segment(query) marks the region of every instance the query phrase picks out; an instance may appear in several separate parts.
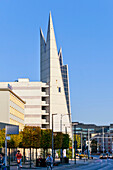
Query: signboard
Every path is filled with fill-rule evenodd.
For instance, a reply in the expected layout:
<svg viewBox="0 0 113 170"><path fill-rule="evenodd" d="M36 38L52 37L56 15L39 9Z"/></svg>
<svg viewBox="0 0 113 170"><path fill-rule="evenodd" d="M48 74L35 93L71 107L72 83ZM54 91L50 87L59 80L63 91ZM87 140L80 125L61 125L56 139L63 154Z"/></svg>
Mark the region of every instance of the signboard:
<svg viewBox="0 0 113 170"><path fill-rule="evenodd" d="M12 138L10 136L6 136L6 140L10 140Z"/></svg>
<svg viewBox="0 0 113 170"><path fill-rule="evenodd" d="M19 126L16 126L6 125L6 134L19 134Z"/></svg>
<svg viewBox="0 0 113 170"><path fill-rule="evenodd" d="M9 84L8 83L8 88L12 90L12 86Z"/></svg>

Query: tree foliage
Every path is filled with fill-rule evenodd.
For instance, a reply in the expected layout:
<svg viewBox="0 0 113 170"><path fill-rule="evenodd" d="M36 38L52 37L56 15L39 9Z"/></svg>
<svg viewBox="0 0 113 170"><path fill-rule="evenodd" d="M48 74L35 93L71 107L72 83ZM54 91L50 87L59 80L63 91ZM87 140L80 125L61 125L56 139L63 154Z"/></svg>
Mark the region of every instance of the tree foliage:
<svg viewBox="0 0 113 170"><path fill-rule="evenodd" d="M69 148L69 135L67 134L63 134L63 135L62 148L65 149Z"/></svg>
<svg viewBox="0 0 113 170"><path fill-rule="evenodd" d="M0 148L4 146L3 145L5 144L5 129L1 129L3 130L0 130Z"/></svg>
<svg viewBox="0 0 113 170"><path fill-rule="evenodd" d="M48 129L44 130L41 130L41 143L40 147L44 149L51 148L52 148L52 130Z"/></svg>
<svg viewBox="0 0 113 170"><path fill-rule="evenodd" d="M41 132L41 131L40 127L26 126L25 126L22 133L23 135L21 146L25 148L39 148L40 146Z"/></svg>
<svg viewBox="0 0 113 170"><path fill-rule="evenodd" d="M76 148L79 149L81 144L81 139L80 135L76 134L76 141L77 147ZM74 136L74 145L75 143L75 134ZM75 146L73 147L75 148Z"/></svg>
<svg viewBox="0 0 113 170"><path fill-rule="evenodd" d="M41 148L45 149L52 148L52 130L48 129L44 130L39 127L29 126L25 126L23 130L24 131L19 132L19 134L17 135L10 135L11 139L7 141L7 147L10 148L15 148L19 147L28 148ZM64 134L60 132L56 132L58 133L54 133L54 148L57 149L65 149L69 148L69 136L68 134ZM4 147L5 145L5 129L1 129L3 130L0 130L0 147Z"/></svg>
<svg viewBox="0 0 113 170"><path fill-rule="evenodd" d="M58 133L54 133L54 148L57 149L61 149L62 148L63 138L63 133L61 132L56 132Z"/></svg>

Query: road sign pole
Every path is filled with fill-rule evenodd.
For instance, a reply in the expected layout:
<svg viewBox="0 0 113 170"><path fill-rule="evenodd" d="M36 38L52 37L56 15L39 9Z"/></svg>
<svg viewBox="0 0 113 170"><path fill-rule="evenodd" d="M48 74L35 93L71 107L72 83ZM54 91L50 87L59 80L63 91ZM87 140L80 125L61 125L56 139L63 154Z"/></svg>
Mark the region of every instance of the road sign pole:
<svg viewBox="0 0 113 170"><path fill-rule="evenodd" d="M5 126L5 165L7 168L7 126Z"/></svg>

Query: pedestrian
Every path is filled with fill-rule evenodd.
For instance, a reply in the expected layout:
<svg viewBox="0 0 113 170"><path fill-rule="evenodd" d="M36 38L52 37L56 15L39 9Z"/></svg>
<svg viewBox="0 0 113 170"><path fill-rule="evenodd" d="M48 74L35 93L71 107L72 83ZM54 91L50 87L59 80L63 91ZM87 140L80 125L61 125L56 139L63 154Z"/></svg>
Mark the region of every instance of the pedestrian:
<svg viewBox="0 0 113 170"><path fill-rule="evenodd" d="M1 169L3 164L2 161L2 154L0 152L0 167Z"/></svg>
<svg viewBox="0 0 113 170"><path fill-rule="evenodd" d="M20 150L18 150L16 156L18 165L20 166L18 167L22 167L22 153L21 155Z"/></svg>
<svg viewBox="0 0 113 170"><path fill-rule="evenodd" d="M46 159L47 169L50 165L51 170L52 170L53 164L53 159L50 153L49 153Z"/></svg>

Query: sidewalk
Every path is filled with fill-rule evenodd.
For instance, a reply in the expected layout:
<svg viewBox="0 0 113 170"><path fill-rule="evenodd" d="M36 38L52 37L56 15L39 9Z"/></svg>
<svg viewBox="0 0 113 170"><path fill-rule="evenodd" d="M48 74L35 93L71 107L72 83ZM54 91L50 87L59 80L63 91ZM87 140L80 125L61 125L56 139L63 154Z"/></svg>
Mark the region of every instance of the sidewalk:
<svg viewBox="0 0 113 170"><path fill-rule="evenodd" d="M85 162L83 161L85 160L77 160L75 165L74 163L74 160L70 161L72 160L68 161L71 163L67 164L61 164L57 166L55 166L52 168L56 170L61 169L59 170L67 169L73 167L71 168L76 167L78 167L83 165L87 165L95 160L89 160ZM23 165L22 169L33 170L34 169L46 170L48 168L44 167L34 167L33 164L31 169L30 169L29 165ZM16 170L17 168L17 166L10 166L10 170Z"/></svg>

